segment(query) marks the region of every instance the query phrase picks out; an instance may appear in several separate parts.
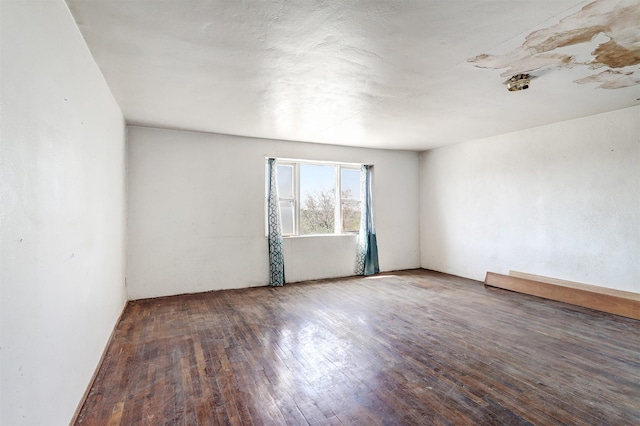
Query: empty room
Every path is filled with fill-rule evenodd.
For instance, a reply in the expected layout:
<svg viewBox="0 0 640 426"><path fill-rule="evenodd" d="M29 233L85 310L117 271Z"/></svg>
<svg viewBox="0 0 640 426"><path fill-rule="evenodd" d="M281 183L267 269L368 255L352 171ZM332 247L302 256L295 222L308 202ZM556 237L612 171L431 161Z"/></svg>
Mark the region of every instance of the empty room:
<svg viewBox="0 0 640 426"><path fill-rule="evenodd" d="M0 425L443 425L640 425L640 0L359 0L142 0L0 0Z"/></svg>

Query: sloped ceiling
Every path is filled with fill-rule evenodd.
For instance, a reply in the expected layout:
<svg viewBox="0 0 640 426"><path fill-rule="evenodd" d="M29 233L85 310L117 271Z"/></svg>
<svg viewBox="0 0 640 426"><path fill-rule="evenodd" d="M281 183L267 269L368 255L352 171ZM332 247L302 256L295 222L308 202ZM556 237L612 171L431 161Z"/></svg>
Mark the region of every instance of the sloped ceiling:
<svg viewBox="0 0 640 426"><path fill-rule="evenodd" d="M461 0L362 0L310 1L272 0L168 0L160 1L66 0L127 121L132 124L266 138L382 148L422 150L622 108L640 104L640 0L537 0L525 1ZM514 73L530 73L533 77L529 90L509 93L504 83Z"/></svg>

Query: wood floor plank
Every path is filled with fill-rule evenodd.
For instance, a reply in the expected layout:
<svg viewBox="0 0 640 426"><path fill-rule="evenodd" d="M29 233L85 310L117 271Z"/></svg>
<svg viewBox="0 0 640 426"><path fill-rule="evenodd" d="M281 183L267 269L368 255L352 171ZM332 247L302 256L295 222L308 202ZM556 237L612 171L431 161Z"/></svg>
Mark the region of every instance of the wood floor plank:
<svg viewBox="0 0 640 426"><path fill-rule="evenodd" d="M640 321L485 286L479 282L423 270L411 270L365 278L358 277L293 284L278 288L265 287L204 293L129 302L75 424L260 425L375 425L402 424L465 425L640 424Z"/></svg>

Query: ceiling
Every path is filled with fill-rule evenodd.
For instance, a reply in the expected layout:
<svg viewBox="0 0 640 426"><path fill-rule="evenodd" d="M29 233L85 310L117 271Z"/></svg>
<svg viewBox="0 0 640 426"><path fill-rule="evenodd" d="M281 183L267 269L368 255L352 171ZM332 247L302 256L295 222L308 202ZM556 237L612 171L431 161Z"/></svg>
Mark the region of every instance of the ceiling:
<svg viewBox="0 0 640 426"><path fill-rule="evenodd" d="M276 139L381 148L422 150L604 112L640 104L640 0L505 0L384 0L162 0L66 0L71 11L127 122L131 124ZM504 82L514 73L531 73L530 89L509 93Z"/></svg>

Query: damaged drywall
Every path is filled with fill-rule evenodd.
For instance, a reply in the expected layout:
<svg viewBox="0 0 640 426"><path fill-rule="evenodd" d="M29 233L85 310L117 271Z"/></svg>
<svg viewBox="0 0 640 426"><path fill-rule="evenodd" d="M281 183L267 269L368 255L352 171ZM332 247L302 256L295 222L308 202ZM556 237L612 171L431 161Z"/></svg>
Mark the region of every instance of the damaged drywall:
<svg viewBox="0 0 640 426"><path fill-rule="evenodd" d="M554 67L558 69L580 67L595 71L591 75L574 81L579 84L599 84L597 88L614 89L640 84L640 22L640 0L597 0L585 6L578 12L564 18L554 25L530 33L519 47L501 55L481 54L468 60L480 68L505 69L500 75L505 76L521 73L534 74ZM580 59L577 54L573 54L567 47L583 45L594 41L598 43L588 60Z"/></svg>

